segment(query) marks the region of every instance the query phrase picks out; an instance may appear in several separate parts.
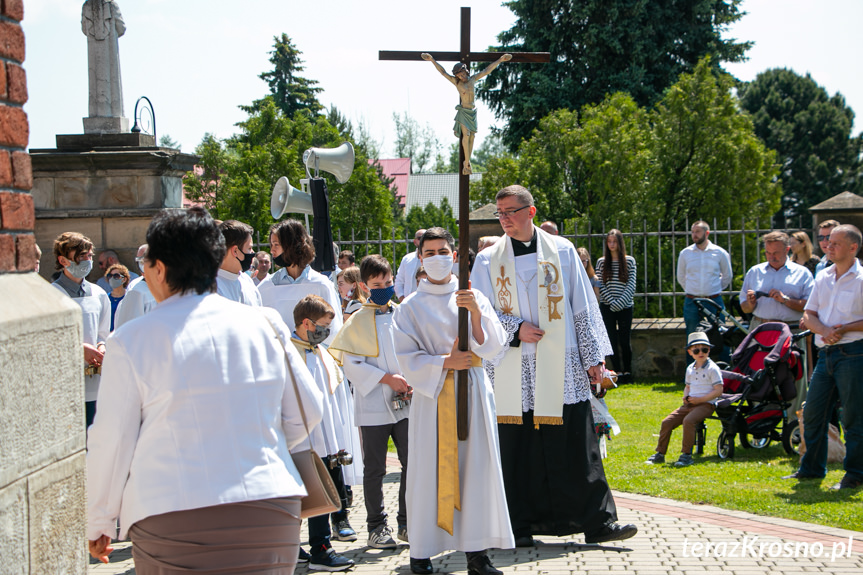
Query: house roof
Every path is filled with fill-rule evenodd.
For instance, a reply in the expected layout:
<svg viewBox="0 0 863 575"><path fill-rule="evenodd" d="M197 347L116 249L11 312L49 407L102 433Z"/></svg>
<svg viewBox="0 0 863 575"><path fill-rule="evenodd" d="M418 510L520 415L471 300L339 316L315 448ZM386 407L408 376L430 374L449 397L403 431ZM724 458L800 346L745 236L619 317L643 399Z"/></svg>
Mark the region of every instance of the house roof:
<svg viewBox="0 0 863 575"><path fill-rule="evenodd" d="M469 215L469 219L473 221L487 220L492 221L498 221L498 218L494 215L497 209L496 204L492 203L489 203L473 211Z"/></svg>
<svg viewBox="0 0 863 575"><path fill-rule="evenodd" d="M408 189L408 181L411 169L411 158L399 158L395 159L382 159L376 160L381 167L382 173L388 178L393 178L390 188L398 200L400 206L404 208ZM370 159L369 163L376 161Z"/></svg>
<svg viewBox="0 0 863 575"><path fill-rule="evenodd" d="M847 191L836 195L816 205L809 208L809 212L840 211L858 211L863 210L863 197Z"/></svg>
<svg viewBox="0 0 863 575"><path fill-rule="evenodd" d="M430 203L436 206L440 205L443 198L447 198L455 218L459 218L458 193L458 174L454 173L447 174L413 174L409 177L407 200L405 206L406 212L415 206L423 208ZM471 182L481 181L482 174L473 174L469 177Z"/></svg>

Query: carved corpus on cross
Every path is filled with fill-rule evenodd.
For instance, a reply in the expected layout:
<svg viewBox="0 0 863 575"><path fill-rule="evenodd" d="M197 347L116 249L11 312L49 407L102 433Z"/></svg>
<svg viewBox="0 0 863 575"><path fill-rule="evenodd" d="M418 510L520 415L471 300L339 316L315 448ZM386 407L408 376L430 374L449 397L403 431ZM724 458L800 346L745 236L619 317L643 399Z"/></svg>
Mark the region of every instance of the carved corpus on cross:
<svg viewBox="0 0 863 575"><path fill-rule="evenodd" d="M463 168L470 158L465 156L464 130L462 130L459 148L459 232L458 244L459 248L459 289L468 289L469 271L468 251L470 242L469 225L469 174ZM473 62L494 62L501 57L503 53L479 52L470 52L470 31L471 11L470 7L461 7L460 52L427 52L437 61L461 62L469 66ZM469 373L465 370L458 373L457 405L458 439L464 441L467 437L467 379ZM550 63L550 53L544 52L511 53L512 58L508 63ZM379 60L423 61L422 52L416 51L379 51ZM459 350L467 351L469 342L467 309L459 308Z"/></svg>

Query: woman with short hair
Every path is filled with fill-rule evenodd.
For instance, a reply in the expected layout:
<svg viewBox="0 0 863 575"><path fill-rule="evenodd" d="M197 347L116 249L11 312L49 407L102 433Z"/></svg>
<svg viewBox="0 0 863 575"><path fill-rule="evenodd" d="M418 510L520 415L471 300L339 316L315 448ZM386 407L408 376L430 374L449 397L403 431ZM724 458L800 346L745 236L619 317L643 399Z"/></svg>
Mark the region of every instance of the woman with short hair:
<svg viewBox="0 0 863 575"><path fill-rule="evenodd" d="M211 216L200 207L184 211L162 211L148 226L144 276L158 305L146 315L120 327L108 338L99 397L99 411L88 436L88 537L91 556L107 563L111 538L122 537L130 536L137 575L172 573L259 573L286 575L293 573L298 556L301 498L307 494L288 450L308 437L299 408L301 402L310 430L321 420L323 397L294 347L282 345L289 337L287 328L276 314L233 302L215 294L217 271L226 251L223 237Z"/></svg>
<svg viewBox="0 0 863 575"><path fill-rule="evenodd" d="M128 268L121 264L114 264L109 267L105 273L105 277L111 289L108 295L111 305L111 313L110 330L113 331L115 326L115 315L119 304L125 296L127 288L131 279Z"/></svg>

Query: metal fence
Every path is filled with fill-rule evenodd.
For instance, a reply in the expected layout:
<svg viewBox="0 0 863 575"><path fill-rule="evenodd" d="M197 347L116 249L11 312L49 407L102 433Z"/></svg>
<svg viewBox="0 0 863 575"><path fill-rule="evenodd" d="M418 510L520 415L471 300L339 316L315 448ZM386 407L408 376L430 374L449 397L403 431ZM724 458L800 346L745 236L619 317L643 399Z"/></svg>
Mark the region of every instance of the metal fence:
<svg viewBox="0 0 863 575"><path fill-rule="evenodd" d="M681 224L642 220L641 222L605 222L599 227L571 225L562 229L560 234L576 246L586 248L594 263L601 256L606 233L613 228L620 230L624 238L627 254L635 258L637 265L637 282L634 316L638 318L657 317L679 317L682 312L684 294L677 280L677 258L680 251L691 243L689 219ZM791 233L802 230L811 235L812 229L800 219L795 222L785 222L786 227L774 227L772 218L747 223L742 219L734 223L729 217L726 221L713 220L710 224L710 240L730 253L733 276L731 287L721 293L727 300L739 294L746 271L754 265L764 261L760 238L767 232L776 230ZM357 262L366 255L374 253L384 255L396 269L402 257L414 249L412 232L396 238L396 230L385 233L380 229L375 232L370 230L352 231L349 236L336 231L334 238L340 249L349 249L355 254ZM270 245L257 238L256 249L266 249Z"/></svg>

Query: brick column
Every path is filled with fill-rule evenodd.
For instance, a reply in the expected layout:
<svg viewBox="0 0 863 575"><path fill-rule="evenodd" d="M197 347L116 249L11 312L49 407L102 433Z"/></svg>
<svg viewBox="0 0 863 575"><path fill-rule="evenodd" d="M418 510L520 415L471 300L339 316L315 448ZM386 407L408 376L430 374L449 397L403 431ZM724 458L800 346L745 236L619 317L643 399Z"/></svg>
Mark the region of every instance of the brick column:
<svg viewBox="0 0 863 575"><path fill-rule="evenodd" d="M33 233L35 220L33 199L30 193L33 183L30 156L25 150L29 140L29 123L23 107L28 98L26 74L22 65L25 58L25 47L24 34L19 22L23 19L23 0L0 0L0 273L33 271L36 262L35 241Z"/></svg>

